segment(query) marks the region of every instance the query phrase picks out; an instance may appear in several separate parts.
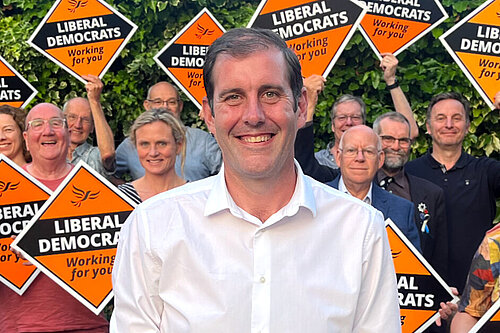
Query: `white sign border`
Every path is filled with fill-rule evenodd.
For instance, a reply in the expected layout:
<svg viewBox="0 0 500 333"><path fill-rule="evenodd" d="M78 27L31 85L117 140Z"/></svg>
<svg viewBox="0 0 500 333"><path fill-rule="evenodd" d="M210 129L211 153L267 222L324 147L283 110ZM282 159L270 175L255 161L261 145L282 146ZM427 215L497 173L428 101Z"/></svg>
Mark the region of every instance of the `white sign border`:
<svg viewBox="0 0 500 333"><path fill-rule="evenodd" d="M43 191L46 192L50 199L52 191L39 181L3 154L0 154L0 162L4 162L11 167L21 174L26 178L37 186ZM41 271L37 268L26 281L21 288L19 288L5 278L0 275L0 282L4 283L8 287L15 292L20 296L25 292Z"/></svg>
<svg viewBox="0 0 500 333"><path fill-rule="evenodd" d="M30 46L34 48L40 53L48 58L70 74L84 84L88 82L85 80L75 72L55 58L47 52L36 45L32 42L35 37L39 32L43 26L63 0L56 0L56 1L42 20L30 37L27 42ZM126 23L130 24L132 28L128 35L125 38L123 42L117 49L106 65L98 76L101 80L102 78L126 45L137 29L137 25L136 25L117 10L102 0L95 0L107 8L116 15L123 19Z"/></svg>
<svg viewBox="0 0 500 333"><path fill-rule="evenodd" d="M491 109L492 111L496 108L492 102L465 65L446 41L445 38L456 30L461 26L465 24L472 18L496 0L488 0L482 4L450 29L443 33L439 38L441 42L444 46L448 52L476 90Z"/></svg>
<svg viewBox="0 0 500 333"><path fill-rule="evenodd" d="M417 35L409 42L399 49L394 52L393 55L396 56L398 55L415 43L425 35L446 20L449 16L442 5L438 0L433 0L443 15L442 17L432 24L427 28ZM364 38L370 46L378 58L379 60L383 60L380 52L372 41L369 36L361 25L359 29L362 34ZM372 13L367 13L370 14Z"/></svg>
<svg viewBox="0 0 500 333"><path fill-rule="evenodd" d="M362 20L367 12L367 8L360 2L356 0L346 0L356 5L362 9L361 13L356 20L352 25L348 33L340 45L329 64L327 66L321 76L326 79L329 74L333 68L336 62L343 52L345 48L351 39L357 28L359 28ZM259 15L265 5L269 0L262 0L258 6L252 17L247 25L248 28L252 27L255 21ZM308 1L303 3L305 4L310 3L315 1ZM329 30L334 30L333 28Z"/></svg>
<svg viewBox="0 0 500 333"><path fill-rule="evenodd" d="M103 300L98 307L96 307L63 281L58 276L48 269L36 259L31 256L17 245L22 239L30 228L34 225L41 216L58 196L79 170L83 168L101 181L106 186L134 208L138 205L122 192L115 187L114 185L83 161L81 159L56 189L51 196L39 210L11 245L16 250L20 251L26 259L27 259L36 266L45 274L61 287L83 304L86 307L95 314L99 315L114 295L112 289Z"/></svg>
<svg viewBox="0 0 500 333"><path fill-rule="evenodd" d="M34 97L38 94L38 90L31 85L10 63L1 56L0 57L0 62L1 62L7 67L31 89L32 91L31 95L24 101L20 108L24 109L26 105L28 105Z"/></svg>
<svg viewBox="0 0 500 333"><path fill-rule="evenodd" d="M386 227L390 226L391 228L417 258L420 262L437 280L439 282L452 298L451 302L456 304L460 299L452 293L450 287L441 277L437 272L423 256L408 239L403 233L389 217L386 221ZM434 323L436 319L440 316L438 311L436 309L436 312L433 316L423 323L421 325L414 333L422 333L430 326Z"/></svg>
<svg viewBox="0 0 500 333"><path fill-rule="evenodd" d="M226 30L224 28L219 22L211 13L205 6L192 20L188 23L167 43L153 58L154 60L163 70L176 84L191 101L201 110L202 106L196 99L184 86L175 76L159 59L162 54L183 35L185 31L189 29L202 15L206 13L225 34Z"/></svg>
<svg viewBox="0 0 500 333"><path fill-rule="evenodd" d="M485 324L489 322L492 317L500 310L500 299L496 301L471 329L468 333L477 333Z"/></svg>

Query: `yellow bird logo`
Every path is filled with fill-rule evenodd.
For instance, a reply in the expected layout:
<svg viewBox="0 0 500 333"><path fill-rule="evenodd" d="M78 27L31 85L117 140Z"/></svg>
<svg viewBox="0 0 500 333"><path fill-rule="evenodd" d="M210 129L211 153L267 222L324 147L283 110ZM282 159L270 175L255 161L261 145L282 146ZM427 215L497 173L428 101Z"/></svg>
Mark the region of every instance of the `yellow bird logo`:
<svg viewBox="0 0 500 333"><path fill-rule="evenodd" d="M14 184L11 183L13 182L8 182L6 183L2 181L0 181L0 197L2 197L3 193L9 190L16 190L20 182L18 182Z"/></svg>
<svg viewBox="0 0 500 333"><path fill-rule="evenodd" d="M78 188L73 185L73 191L72 191L75 195L77 199L77 200L71 202L74 206L79 207L81 206L82 202L83 202L87 200L92 200L97 198L100 193L100 191L93 193L90 191L85 191Z"/></svg>
<svg viewBox="0 0 500 333"><path fill-rule="evenodd" d="M71 7L67 9L72 13L76 13L74 12L79 8L87 6L88 0L70 0L68 1L71 6Z"/></svg>
<svg viewBox="0 0 500 333"><path fill-rule="evenodd" d="M214 32L214 30L205 29L204 27L199 24L198 23L197 29L198 31L199 32L194 35L199 39L201 39L203 36L208 35L212 35Z"/></svg>

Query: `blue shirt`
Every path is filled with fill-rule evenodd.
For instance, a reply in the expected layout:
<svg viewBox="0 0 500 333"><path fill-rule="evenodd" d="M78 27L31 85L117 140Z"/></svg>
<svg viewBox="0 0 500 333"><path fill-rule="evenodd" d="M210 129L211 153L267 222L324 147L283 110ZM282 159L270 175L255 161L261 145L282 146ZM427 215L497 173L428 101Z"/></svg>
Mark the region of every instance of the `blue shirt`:
<svg viewBox="0 0 500 333"><path fill-rule="evenodd" d="M188 181L193 181L205 178L218 173L222 162L222 155L219 147L215 139L208 133L199 129L190 127L186 127L186 153L184 169L184 174L181 173L181 158L179 154L176 159L175 168L177 174ZM129 173L133 180L143 177L145 172L139 160L136 148L129 138L126 138L118 147L116 151L116 169L115 176L121 178L125 173Z"/></svg>

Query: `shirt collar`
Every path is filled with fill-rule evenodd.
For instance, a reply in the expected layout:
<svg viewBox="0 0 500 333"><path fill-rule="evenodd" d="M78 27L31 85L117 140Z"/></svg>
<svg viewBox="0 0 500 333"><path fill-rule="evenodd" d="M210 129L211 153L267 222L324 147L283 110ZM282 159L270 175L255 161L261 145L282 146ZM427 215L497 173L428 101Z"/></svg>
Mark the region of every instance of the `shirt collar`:
<svg viewBox="0 0 500 333"><path fill-rule="evenodd" d="M204 212L204 216L212 215L224 210L228 210L234 216L248 221L258 225L269 225L275 223L283 218L295 215L301 207L307 208L311 212L313 216L316 216L316 205L310 178L305 177L297 161L295 161L295 166L297 173L297 179L294 193L288 203L263 223L258 219L237 206L227 189L224 174L224 165L223 163L218 174L214 178L213 186L208 195Z"/></svg>
<svg viewBox="0 0 500 333"><path fill-rule="evenodd" d="M353 196L348 190L346 187L344 182L342 176L340 176L338 188L340 192ZM372 188L373 184L371 181L370 186L370 187L366 195L363 199L362 201L363 201L368 204L371 205L372 201Z"/></svg>
<svg viewBox="0 0 500 333"><path fill-rule="evenodd" d="M469 156L463 149L459 158L455 164L450 170L455 168L459 168L459 169L463 168L467 165ZM441 168L442 164L435 159L432 155L432 148L429 148L427 155L428 160L431 165L431 167L435 169L437 168Z"/></svg>

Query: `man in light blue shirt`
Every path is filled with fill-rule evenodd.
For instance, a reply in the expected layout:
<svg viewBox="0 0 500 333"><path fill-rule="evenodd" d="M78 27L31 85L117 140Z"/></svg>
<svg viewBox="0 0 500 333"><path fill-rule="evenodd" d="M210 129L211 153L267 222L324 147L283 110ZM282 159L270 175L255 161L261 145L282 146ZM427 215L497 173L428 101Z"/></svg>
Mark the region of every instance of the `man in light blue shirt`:
<svg viewBox="0 0 500 333"><path fill-rule="evenodd" d="M177 157L175 167L176 173L180 176L189 181L199 180L215 174L219 171L222 160L221 152L215 139L209 133L196 128L186 127L186 153L184 170L181 170L181 159ZM183 102L180 98L177 90L174 86L167 82L161 81L149 88L147 98L143 104L146 110L157 108L165 108L171 112L179 119L183 106ZM144 170L139 160L136 148L132 142L127 137L118 147L116 151L116 169L115 176L121 178L124 174L129 173L133 180L140 178L144 175Z"/></svg>

